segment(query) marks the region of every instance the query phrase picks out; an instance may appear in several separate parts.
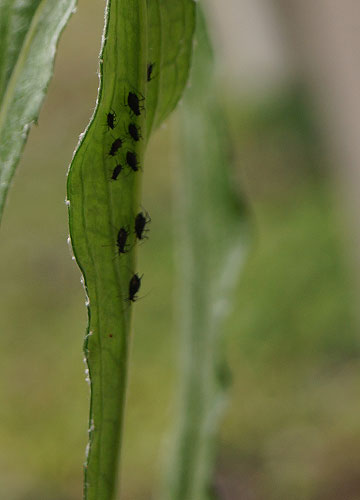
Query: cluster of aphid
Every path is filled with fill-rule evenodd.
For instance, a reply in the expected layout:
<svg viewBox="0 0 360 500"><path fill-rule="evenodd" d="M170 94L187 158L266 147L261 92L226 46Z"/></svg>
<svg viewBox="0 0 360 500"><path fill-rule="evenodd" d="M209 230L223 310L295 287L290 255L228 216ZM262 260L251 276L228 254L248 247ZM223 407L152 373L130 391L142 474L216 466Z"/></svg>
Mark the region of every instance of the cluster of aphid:
<svg viewBox="0 0 360 500"><path fill-rule="evenodd" d="M140 95L133 91L129 91L126 99L128 103L124 105L130 109L130 114L132 118L138 117L144 109L144 105L140 104L144 101L144 97ZM140 127L132 121L128 124L126 135L135 143L139 142L142 139ZM131 150L127 150L124 160L125 160L126 164L133 172L137 172L140 167L136 153ZM124 137L117 137L112 141L108 154L113 158L117 156L125 141ZM117 119L115 111L112 110L107 113L107 126L109 130L115 130L117 123ZM111 179L116 181L123 170L123 165L118 162L112 172ZM154 63L149 63L147 67L147 80L149 83L152 79L152 75Z"/></svg>
<svg viewBox="0 0 360 500"><path fill-rule="evenodd" d="M141 104L143 97L139 98L135 92L129 92L127 98L127 106L130 108L132 115L139 116L144 108ZM136 153L131 150L127 150L125 157L125 161L127 165L133 172L137 172L140 167ZM140 128L135 123L131 122L127 128L127 132L132 141L137 142L142 138ZM112 141L108 154L113 158L117 156L125 141L121 136ZM107 115L107 125L108 129L114 130L116 126L116 114L114 111L110 111ZM111 179L116 181L123 170L123 166L121 163L117 163L112 173Z"/></svg>
<svg viewBox="0 0 360 500"><path fill-rule="evenodd" d="M145 240L147 231L146 226L151 220L148 213L139 212L135 217L134 226L134 232L137 240ZM136 92L130 91L127 96L127 104L125 104L130 110L130 114L132 118L138 117L145 108L141 103L145 100L143 96L139 97ZM129 226L121 227L117 235L116 244L119 255L127 253L131 248L128 239L131 232ZM140 287L142 278L136 272L130 280L127 301L134 302L137 300L137 293ZM132 150L128 150L125 155L125 160L126 164L133 172L137 172L140 167L136 153ZM135 144L142 139L140 127L132 121L128 124L127 131L128 135ZM108 154L112 157L116 157L123 145L124 139L118 136L112 143ZM107 115L107 126L110 131L116 129L116 112L110 111ZM123 165L117 162L111 176L111 180L116 181L123 170ZM154 63L149 63L147 69L147 82L151 81Z"/></svg>
<svg viewBox="0 0 360 500"><path fill-rule="evenodd" d="M134 231L136 239L140 241L147 238L146 234L148 230L146 228L147 224L150 223L151 219L148 213L139 212L135 217L134 226ZM128 238L131 232L129 227L121 227L117 235L116 244L119 255L127 253L131 249L128 242ZM130 302L135 302L138 298L136 295L140 287L142 277L140 277L135 273L132 277L129 283L129 295L126 300Z"/></svg>

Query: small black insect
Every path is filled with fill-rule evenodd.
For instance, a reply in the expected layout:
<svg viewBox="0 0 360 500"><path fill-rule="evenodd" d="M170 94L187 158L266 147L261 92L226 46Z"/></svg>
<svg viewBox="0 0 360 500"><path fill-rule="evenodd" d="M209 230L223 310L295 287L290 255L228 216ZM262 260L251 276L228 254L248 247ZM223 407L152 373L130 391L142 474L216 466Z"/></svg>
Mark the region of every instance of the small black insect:
<svg viewBox="0 0 360 500"><path fill-rule="evenodd" d="M133 123L130 123L128 127L128 131L133 140L137 142L138 141L142 138L139 132L139 128Z"/></svg>
<svg viewBox="0 0 360 500"><path fill-rule="evenodd" d="M138 171L140 166L137 159L136 153L131 151L128 151L126 155L126 161L127 163L134 172Z"/></svg>
<svg viewBox="0 0 360 500"><path fill-rule="evenodd" d="M116 245L117 246L119 255L127 252L127 239L129 235L129 230L124 227L122 227L118 232L117 238Z"/></svg>
<svg viewBox="0 0 360 500"><path fill-rule="evenodd" d="M111 179L116 181L119 175L123 169L123 166L121 164L117 164L113 171Z"/></svg>
<svg viewBox="0 0 360 500"><path fill-rule="evenodd" d="M109 129L114 129L116 125L116 113L114 112L109 112L107 115L107 125Z"/></svg>
<svg viewBox="0 0 360 500"><path fill-rule="evenodd" d="M144 108L143 106L140 106L140 102L144 100L144 98L140 99L139 98L136 93L132 92L128 93L127 101L128 105L133 113L137 116L140 116L141 112Z"/></svg>
<svg viewBox="0 0 360 500"><path fill-rule="evenodd" d="M129 295L127 299L124 299L130 302L135 302L138 298L136 295L140 287L142 277L140 277L135 273L132 277L129 283Z"/></svg>
<svg viewBox="0 0 360 500"><path fill-rule="evenodd" d="M117 138L112 144L109 153L110 156L115 156L117 152L121 147L123 143L123 140L120 138Z"/></svg>
<svg viewBox="0 0 360 500"><path fill-rule="evenodd" d="M149 63L147 66L147 80L149 83L152 79L152 73L155 63Z"/></svg>
<svg viewBox="0 0 360 500"><path fill-rule="evenodd" d="M119 149L122 147L123 141L121 138L118 138L114 140L111 146L109 153L110 156L115 156Z"/></svg>
<svg viewBox="0 0 360 500"><path fill-rule="evenodd" d="M145 216L143 212L139 212L136 216L135 219L135 223L134 227L136 236L139 240L142 240L146 238L145 234L146 230L146 225L151 222L151 218L147 212L145 212Z"/></svg>

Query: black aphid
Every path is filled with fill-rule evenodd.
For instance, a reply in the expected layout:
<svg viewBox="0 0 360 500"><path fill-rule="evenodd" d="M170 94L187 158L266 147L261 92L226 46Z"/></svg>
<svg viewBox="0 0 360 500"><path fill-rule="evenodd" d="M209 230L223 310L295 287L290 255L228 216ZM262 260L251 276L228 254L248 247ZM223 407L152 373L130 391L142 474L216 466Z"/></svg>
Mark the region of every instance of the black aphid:
<svg viewBox="0 0 360 500"><path fill-rule="evenodd" d="M128 131L133 140L137 142L138 141L140 140L141 136L139 132L139 129L134 123L130 123L128 127Z"/></svg>
<svg viewBox="0 0 360 500"><path fill-rule="evenodd" d="M127 299L125 300L129 301L134 302L139 298L136 295L140 287L142 277L140 277L135 273L132 277L129 283L129 295Z"/></svg>
<svg viewBox="0 0 360 500"><path fill-rule="evenodd" d="M137 116L139 116L144 108L143 106L140 106L140 102L145 99L144 98L140 99L139 98L136 93L132 92L128 93L127 101L128 105L133 113Z"/></svg>
<svg viewBox="0 0 360 500"><path fill-rule="evenodd" d="M131 169L135 172L139 170L139 164L137 158L136 153L131 151L128 151L126 155L126 161L128 165Z"/></svg>
<svg viewBox="0 0 360 500"><path fill-rule="evenodd" d="M129 235L129 230L124 227L122 227L118 232L117 238L116 245L117 246L119 255L122 254L126 253L128 251L126 247L127 247L127 239Z"/></svg>
<svg viewBox="0 0 360 500"><path fill-rule="evenodd" d="M117 138L112 144L109 153L110 156L115 156L117 152L121 147L123 143L123 140L120 138Z"/></svg>
<svg viewBox="0 0 360 500"><path fill-rule="evenodd" d="M107 115L107 125L109 129L114 129L116 125L116 113L114 112L109 112Z"/></svg>
<svg viewBox="0 0 360 500"><path fill-rule="evenodd" d="M155 63L149 63L147 67L147 80L149 83L152 79L152 73Z"/></svg>
<svg viewBox="0 0 360 500"><path fill-rule="evenodd" d="M136 215L135 220L135 224L134 226L135 232L137 239L142 240L146 238L145 234L146 230L146 225L151 222L151 218L147 212L145 214L141 212Z"/></svg>
<svg viewBox="0 0 360 500"><path fill-rule="evenodd" d="M119 175L123 169L123 168L121 164L117 164L113 171L111 179L116 181Z"/></svg>

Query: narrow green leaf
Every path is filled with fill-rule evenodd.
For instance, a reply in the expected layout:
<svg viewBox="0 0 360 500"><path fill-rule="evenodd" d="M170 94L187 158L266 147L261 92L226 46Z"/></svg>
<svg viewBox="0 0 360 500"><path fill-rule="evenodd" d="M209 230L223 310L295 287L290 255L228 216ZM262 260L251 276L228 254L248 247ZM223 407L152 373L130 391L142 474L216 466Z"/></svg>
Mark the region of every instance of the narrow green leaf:
<svg viewBox="0 0 360 500"><path fill-rule="evenodd" d="M156 128L163 122L174 108L182 95L189 74L192 50L192 40L194 29L194 15L195 9L193 1L185 0L176 1L162 0L147 0L148 8L148 26L149 30L148 53L148 63L153 63L153 77L149 86L147 100L147 129L151 131L153 124Z"/></svg>
<svg viewBox="0 0 360 500"><path fill-rule="evenodd" d="M85 467L85 499L90 500L109 500L114 497L125 399L132 303L129 299L129 283L136 270L135 262L136 242L134 223L136 214L142 210L140 204L140 186L143 168L144 149L152 127L159 125L175 106L187 80L192 48L192 37L195 25L195 3L191 0L107 0L103 46L100 57L100 86L96 110L73 158L68 177L68 193L70 234L74 254L83 274L88 301L89 324L84 349L89 372L91 397L88 457ZM121 228L128 234L126 241L126 253L119 254L116 244L118 233ZM127 152L135 153L139 168L136 172L128 165ZM139 100L139 114L134 104L130 110L128 99L130 92ZM130 122L136 127L141 140L136 141L129 133ZM153 64L153 72L149 82L147 76L149 63ZM169 29L170 23L175 31Z"/></svg>
<svg viewBox="0 0 360 500"><path fill-rule="evenodd" d="M186 91L180 115L181 157L181 184L178 197L177 247L179 251L176 259L182 292L178 302L179 308L181 343L180 383L176 411L177 419L170 472L161 498L165 500L207 500L215 497L211 489L217 430L224 405L229 376L229 370L224 360L224 345L223 324L247 249L248 231L244 207L234 188L232 157L232 146L221 105L221 97L217 94L213 72L213 58L203 16L198 16L198 23L190 89Z"/></svg>
<svg viewBox="0 0 360 500"><path fill-rule="evenodd" d="M76 0L0 0L0 220L1 218L7 193L30 128L31 124L37 120L40 107L45 95L47 87L53 71L53 65L57 42L62 31L76 5Z"/></svg>

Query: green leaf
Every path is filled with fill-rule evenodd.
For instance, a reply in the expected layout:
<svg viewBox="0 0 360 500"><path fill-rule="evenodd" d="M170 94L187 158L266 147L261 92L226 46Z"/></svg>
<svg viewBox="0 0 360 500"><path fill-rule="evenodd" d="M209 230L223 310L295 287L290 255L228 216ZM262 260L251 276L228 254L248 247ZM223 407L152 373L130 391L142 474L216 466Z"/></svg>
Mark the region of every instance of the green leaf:
<svg viewBox="0 0 360 500"><path fill-rule="evenodd" d="M31 124L37 120L40 107L45 95L49 81L52 75L54 58L59 37L76 5L76 0L0 0L0 157L0 220L3 211L7 193L30 128Z"/></svg>
<svg viewBox="0 0 360 500"><path fill-rule="evenodd" d="M134 230L135 215L140 211L140 187L143 168L144 150L152 128L159 125L176 105L188 77L192 47L192 38L195 25L195 5L193 0L107 0L103 45L100 57L100 85L97 105L94 114L73 158L68 177L68 194L70 233L73 250L83 275L88 301L89 324L84 349L89 372L91 391L89 446L85 471L85 499L90 500L109 500L114 497L124 408L132 309L134 305L129 299L129 283L136 270L136 240ZM116 246L118 232L121 228L128 233L125 253L118 254ZM136 172L126 163L128 151L135 153L139 168ZM135 124L141 139L137 142L128 134L129 123ZM139 114L134 106L130 109L128 101L129 92L139 99ZM147 64L153 64L152 78L147 82ZM120 138L118 149L112 144ZM107 126L108 114L111 127Z"/></svg>
<svg viewBox="0 0 360 500"><path fill-rule="evenodd" d="M232 145L214 78L213 57L203 16L199 15L190 88L186 91L180 115L181 171L181 182L178 190L177 255L178 270L181 293L178 300L181 338L181 353L177 407L175 413L177 417L170 470L161 498L165 500L206 500L215 497L212 488L212 479L217 432L226 397L226 389L230 377L229 370L225 362L223 324L231 303L232 296L247 250L249 235L245 208L234 186L234 171Z"/></svg>

